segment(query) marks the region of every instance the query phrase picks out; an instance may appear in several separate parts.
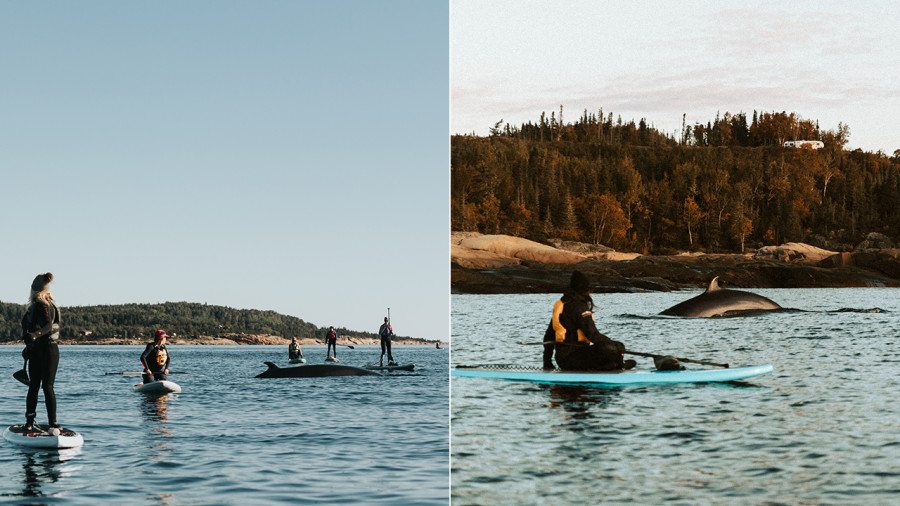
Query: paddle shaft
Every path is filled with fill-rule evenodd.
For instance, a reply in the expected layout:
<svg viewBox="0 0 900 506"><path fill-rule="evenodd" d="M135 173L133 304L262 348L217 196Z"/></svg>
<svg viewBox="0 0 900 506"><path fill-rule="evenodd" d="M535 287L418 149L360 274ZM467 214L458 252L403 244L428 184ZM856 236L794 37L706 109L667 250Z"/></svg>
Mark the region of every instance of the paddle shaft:
<svg viewBox="0 0 900 506"><path fill-rule="evenodd" d="M687 358L675 357L681 362L692 363L727 368L731 367L726 363L717 363L713 362L696 360ZM664 358L666 355L655 354L625 350L624 354L653 358ZM537 345L560 344L572 346L582 346L574 343L558 343L554 341L548 341L539 343L521 342L518 344L527 345Z"/></svg>
<svg viewBox="0 0 900 506"><path fill-rule="evenodd" d="M351 349L355 349L354 346L351 345L339 344L336 343L337 346L345 346ZM321 342L317 341L315 341L319 344L326 344Z"/></svg>
<svg viewBox="0 0 900 506"><path fill-rule="evenodd" d="M104 375L139 375L144 374L143 372L105 372ZM184 372L180 372L176 371L174 372L170 372L167 374L192 374L194 373Z"/></svg>

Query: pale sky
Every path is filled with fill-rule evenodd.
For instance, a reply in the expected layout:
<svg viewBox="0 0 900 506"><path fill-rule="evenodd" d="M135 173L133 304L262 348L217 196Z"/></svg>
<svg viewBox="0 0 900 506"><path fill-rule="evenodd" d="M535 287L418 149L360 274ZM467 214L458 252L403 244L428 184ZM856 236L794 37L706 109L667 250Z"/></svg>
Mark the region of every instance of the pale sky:
<svg viewBox="0 0 900 506"><path fill-rule="evenodd" d="M449 146L448 4L440 2L398 1L236 1L144 2L51 0L40 2L0 1L0 209L2 216L0 263L0 301L26 303L32 277L47 270L57 275L52 290L61 306L185 301L281 312L318 325L376 332L389 306L397 335L446 340L449 336Z"/></svg>
<svg viewBox="0 0 900 506"><path fill-rule="evenodd" d="M823 130L836 129L839 121L850 126L849 148L893 153L900 145L900 1L799 1L795 2L649 1L451 0L451 132L484 135L500 119L515 126L539 120L541 112L557 112L562 104L566 124L577 120L585 110L611 112L627 121L645 118L658 129L670 133L680 131L684 113L688 124L713 121L717 113L762 112L794 112L804 119L817 120Z"/></svg>

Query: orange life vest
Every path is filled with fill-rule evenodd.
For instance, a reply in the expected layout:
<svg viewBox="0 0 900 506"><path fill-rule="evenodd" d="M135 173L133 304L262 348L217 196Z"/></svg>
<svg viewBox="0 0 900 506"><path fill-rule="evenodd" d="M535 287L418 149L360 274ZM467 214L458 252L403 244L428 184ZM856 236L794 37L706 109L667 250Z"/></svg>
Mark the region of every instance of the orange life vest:
<svg viewBox="0 0 900 506"><path fill-rule="evenodd" d="M551 322L555 333L555 341L561 343L565 341L567 331L565 327L560 323L559 318L563 311L565 305L561 300L557 300L554 305L552 318ZM577 341L581 343L590 344L590 340L585 336L581 329L577 329Z"/></svg>

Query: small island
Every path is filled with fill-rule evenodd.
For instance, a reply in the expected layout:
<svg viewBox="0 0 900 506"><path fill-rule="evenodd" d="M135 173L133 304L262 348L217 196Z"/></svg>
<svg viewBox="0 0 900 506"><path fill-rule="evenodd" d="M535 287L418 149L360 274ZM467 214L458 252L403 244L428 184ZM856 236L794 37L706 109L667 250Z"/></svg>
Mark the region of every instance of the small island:
<svg viewBox="0 0 900 506"><path fill-rule="evenodd" d="M63 322L60 344L121 345L140 345L150 340L154 330L161 328L169 332L169 344L178 345L287 345L294 336L301 345L323 344L328 328L316 326L299 318L270 311L237 309L221 306L187 302L168 302L160 304L133 304L62 307ZM0 302L0 344L21 344L21 319L27 307L22 304ZM339 335L338 344L380 344L380 338L376 333L355 331L344 328L336 328ZM434 346L443 342L395 335L393 344L421 344Z"/></svg>

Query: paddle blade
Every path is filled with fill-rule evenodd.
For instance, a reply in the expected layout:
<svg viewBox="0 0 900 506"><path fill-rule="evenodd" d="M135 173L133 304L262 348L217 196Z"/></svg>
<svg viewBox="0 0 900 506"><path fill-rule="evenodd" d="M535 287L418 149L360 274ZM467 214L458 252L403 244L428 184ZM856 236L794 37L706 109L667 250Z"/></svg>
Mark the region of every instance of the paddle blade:
<svg viewBox="0 0 900 506"><path fill-rule="evenodd" d="M13 373L13 377L17 380L26 385L29 385L29 379L26 371L23 367L23 369L17 371Z"/></svg>

